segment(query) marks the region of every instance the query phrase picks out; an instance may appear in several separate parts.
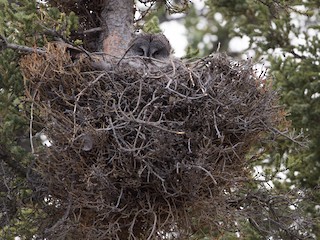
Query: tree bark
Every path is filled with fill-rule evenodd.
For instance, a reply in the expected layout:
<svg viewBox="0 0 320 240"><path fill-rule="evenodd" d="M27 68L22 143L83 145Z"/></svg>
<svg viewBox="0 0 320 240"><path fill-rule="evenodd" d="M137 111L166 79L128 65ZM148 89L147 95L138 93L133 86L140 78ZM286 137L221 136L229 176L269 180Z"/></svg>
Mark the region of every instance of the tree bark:
<svg viewBox="0 0 320 240"><path fill-rule="evenodd" d="M103 33L101 35L101 43L103 52L109 55L117 57L122 57L125 53L127 49L133 33L134 5L134 0L105 0L105 4L103 9L101 13Z"/></svg>

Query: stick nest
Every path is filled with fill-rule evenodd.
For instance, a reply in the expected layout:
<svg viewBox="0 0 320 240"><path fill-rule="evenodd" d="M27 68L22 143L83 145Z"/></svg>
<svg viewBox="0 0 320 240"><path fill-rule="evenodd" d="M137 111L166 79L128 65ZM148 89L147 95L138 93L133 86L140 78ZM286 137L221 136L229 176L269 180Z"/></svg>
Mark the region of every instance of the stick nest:
<svg viewBox="0 0 320 240"><path fill-rule="evenodd" d="M275 106L277 95L266 86L264 80L256 76L249 61L236 62L221 53L188 63L177 60L158 62L137 57L105 61L103 70L92 67L98 62L90 57L82 57L74 63L65 48L53 44L47 46L47 55L32 54L25 57L21 63L26 82L26 94L33 105L34 125L40 125L51 143L50 147L38 148L36 171L42 176L45 193L45 203L48 207L46 219L42 223L45 234L53 239L64 239L71 235L73 239L161 239L168 238L187 239L199 229L220 230L230 226L235 218L235 210L227 203L231 193L249 176L246 155L252 146L280 123L279 111Z"/></svg>

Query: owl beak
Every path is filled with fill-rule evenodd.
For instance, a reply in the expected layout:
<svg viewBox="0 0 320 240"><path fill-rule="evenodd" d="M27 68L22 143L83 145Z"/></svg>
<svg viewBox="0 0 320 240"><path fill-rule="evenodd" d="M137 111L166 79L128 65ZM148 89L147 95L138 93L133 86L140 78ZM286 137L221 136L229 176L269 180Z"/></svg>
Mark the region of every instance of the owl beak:
<svg viewBox="0 0 320 240"><path fill-rule="evenodd" d="M146 57L150 57L148 58L152 57L152 50L149 48L148 47Z"/></svg>
<svg viewBox="0 0 320 240"><path fill-rule="evenodd" d="M143 56L145 57L149 57L149 48L147 47L142 47L143 51Z"/></svg>
<svg viewBox="0 0 320 240"><path fill-rule="evenodd" d="M149 59L151 57L153 57L154 53L154 49L149 48L148 55Z"/></svg>

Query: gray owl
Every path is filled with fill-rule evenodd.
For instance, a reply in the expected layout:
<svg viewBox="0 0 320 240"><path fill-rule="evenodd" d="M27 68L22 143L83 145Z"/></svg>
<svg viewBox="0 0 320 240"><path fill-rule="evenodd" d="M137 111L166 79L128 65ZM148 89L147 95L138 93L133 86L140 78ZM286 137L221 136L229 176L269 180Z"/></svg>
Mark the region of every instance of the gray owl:
<svg viewBox="0 0 320 240"><path fill-rule="evenodd" d="M162 60L168 59L171 53L171 46L167 38L162 34L153 34L143 33L138 35L130 42L128 51L127 52L127 56L139 56L153 58L157 59Z"/></svg>

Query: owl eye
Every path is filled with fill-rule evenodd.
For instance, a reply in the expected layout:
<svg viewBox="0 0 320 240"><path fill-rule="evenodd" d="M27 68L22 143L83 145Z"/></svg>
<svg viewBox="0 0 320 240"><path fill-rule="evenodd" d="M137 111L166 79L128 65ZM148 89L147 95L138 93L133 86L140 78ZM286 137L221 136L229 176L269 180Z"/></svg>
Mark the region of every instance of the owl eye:
<svg viewBox="0 0 320 240"><path fill-rule="evenodd" d="M159 50L156 51L150 56L157 59L161 57L161 51Z"/></svg>
<svg viewBox="0 0 320 240"><path fill-rule="evenodd" d="M145 56L145 52L143 48L138 48L136 51L136 55L141 56Z"/></svg>

